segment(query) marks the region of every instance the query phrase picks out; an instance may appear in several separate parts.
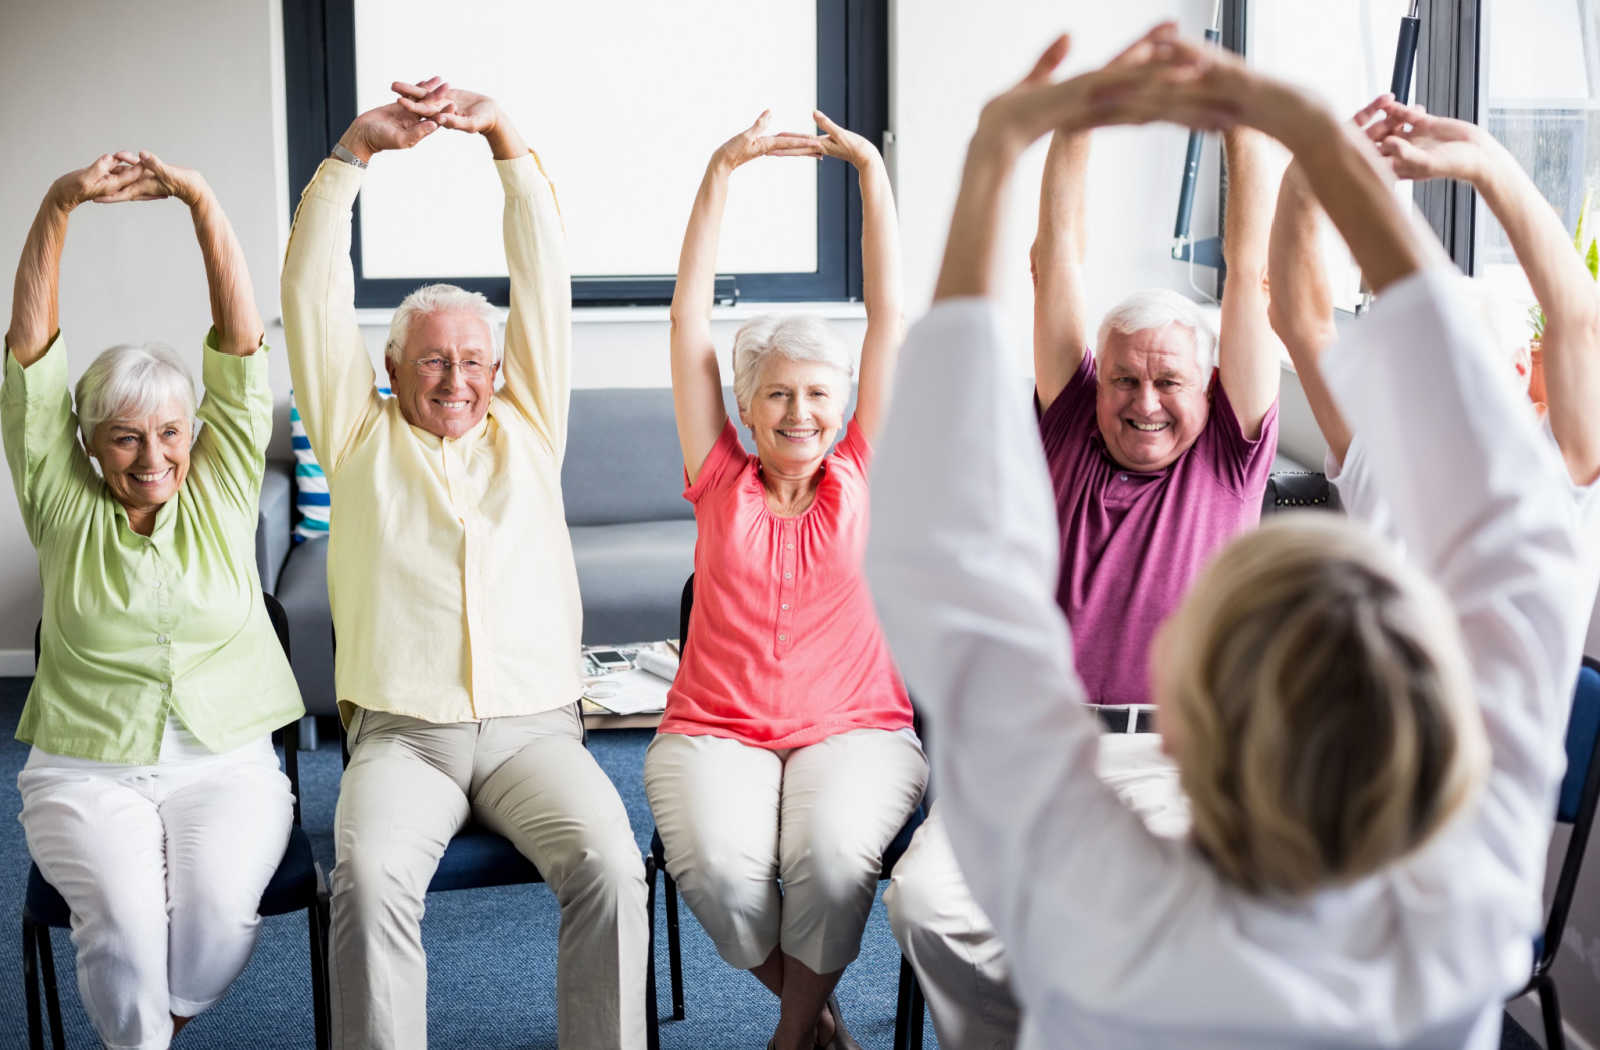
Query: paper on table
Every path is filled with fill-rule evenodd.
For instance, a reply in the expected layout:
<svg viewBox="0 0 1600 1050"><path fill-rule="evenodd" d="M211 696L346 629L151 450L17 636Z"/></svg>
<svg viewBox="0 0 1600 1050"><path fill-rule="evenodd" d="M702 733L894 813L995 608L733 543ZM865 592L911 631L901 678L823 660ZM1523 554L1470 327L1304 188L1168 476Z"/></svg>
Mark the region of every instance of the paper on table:
<svg viewBox="0 0 1600 1050"><path fill-rule="evenodd" d="M665 711L668 682L643 670L628 670L612 673L586 683L584 693L585 698L614 713L621 715Z"/></svg>
<svg viewBox="0 0 1600 1050"><path fill-rule="evenodd" d="M674 653L652 649L640 649L635 656L635 663L639 669L646 671L668 682L674 681L679 665L679 658Z"/></svg>

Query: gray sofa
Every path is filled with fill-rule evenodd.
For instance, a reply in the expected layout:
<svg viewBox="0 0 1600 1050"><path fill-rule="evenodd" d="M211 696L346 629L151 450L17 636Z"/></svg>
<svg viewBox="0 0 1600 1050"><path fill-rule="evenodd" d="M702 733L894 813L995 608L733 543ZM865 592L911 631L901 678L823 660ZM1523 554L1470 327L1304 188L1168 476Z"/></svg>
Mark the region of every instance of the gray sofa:
<svg viewBox="0 0 1600 1050"><path fill-rule="evenodd" d="M696 530L691 505L682 498L682 461L669 389L579 389L572 393L567 451L562 472L563 494L583 603L584 643L623 643L676 636L681 589L692 568ZM263 486L257 540L257 558L263 586L282 602L290 622L292 662L308 712L331 715L336 709L332 667L331 617L326 590L327 541L290 542L294 518L293 462L271 460ZM733 411L731 391L724 391L729 410Z"/></svg>

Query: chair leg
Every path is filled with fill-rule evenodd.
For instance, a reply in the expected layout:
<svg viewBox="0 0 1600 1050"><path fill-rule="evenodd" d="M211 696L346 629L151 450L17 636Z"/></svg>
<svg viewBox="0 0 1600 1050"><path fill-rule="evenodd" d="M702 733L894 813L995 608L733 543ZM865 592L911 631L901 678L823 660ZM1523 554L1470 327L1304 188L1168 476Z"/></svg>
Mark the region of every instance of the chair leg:
<svg viewBox="0 0 1600 1050"><path fill-rule="evenodd" d="M672 1016L674 1020L682 1020L686 1016L684 1003L683 976L680 936L678 900L675 882L669 873L662 869L663 881L666 897L670 979L673 1009Z"/></svg>
<svg viewBox="0 0 1600 1050"><path fill-rule="evenodd" d="M37 929L36 944L41 965L40 969L44 987L46 1011L51 1028L51 1043L54 1050L65 1050L65 1035L59 999L51 933L48 927L40 925Z"/></svg>
<svg viewBox="0 0 1600 1050"><path fill-rule="evenodd" d="M43 1040L41 1011L38 982L39 978L35 927L24 918L22 925L22 962L29 1046L30 1050L43 1050Z"/></svg>
<svg viewBox="0 0 1600 1050"><path fill-rule="evenodd" d="M924 996L914 970L907 963L907 968L911 971L909 1012L910 1030L907 1050L923 1050L923 1045L926 1017L926 1005Z"/></svg>
<svg viewBox="0 0 1600 1050"><path fill-rule="evenodd" d="M317 750L319 741L316 719L314 715L307 714L299 720L299 750L310 752Z"/></svg>
<svg viewBox="0 0 1600 1050"><path fill-rule="evenodd" d="M318 904L314 903L307 908L307 917L315 1047L319 1050L329 1050L330 1044L327 969L325 954L326 942L321 928Z"/></svg>
<svg viewBox="0 0 1600 1050"><path fill-rule="evenodd" d="M909 1043L911 1003L911 980L914 980L908 961L902 956L897 987L897 1000L892 1050L907 1050Z"/></svg>
<svg viewBox="0 0 1600 1050"><path fill-rule="evenodd" d="M660 1041L659 1024L659 1012L657 1000L655 920L656 916L656 883L654 858L647 853L643 858L647 884L647 927L646 1000L647 1050L659 1050Z"/></svg>
<svg viewBox="0 0 1600 1050"><path fill-rule="evenodd" d="M1546 1050L1565 1050L1566 1045L1558 997L1554 981L1547 975L1538 980L1538 990L1545 1033L1545 1042Z"/></svg>

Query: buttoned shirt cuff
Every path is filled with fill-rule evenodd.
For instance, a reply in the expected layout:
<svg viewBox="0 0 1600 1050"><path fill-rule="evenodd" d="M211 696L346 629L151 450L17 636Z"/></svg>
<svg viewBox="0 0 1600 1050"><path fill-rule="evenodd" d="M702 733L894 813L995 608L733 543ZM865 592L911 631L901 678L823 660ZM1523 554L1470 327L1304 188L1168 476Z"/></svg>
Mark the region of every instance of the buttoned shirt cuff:
<svg viewBox="0 0 1600 1050"><path fill-rule="evenodd" d="M305 191L305 195L319 198L341 206L347 210L351 208L362 187L364 170L332 157L328 157L322 161Z"/></svg>

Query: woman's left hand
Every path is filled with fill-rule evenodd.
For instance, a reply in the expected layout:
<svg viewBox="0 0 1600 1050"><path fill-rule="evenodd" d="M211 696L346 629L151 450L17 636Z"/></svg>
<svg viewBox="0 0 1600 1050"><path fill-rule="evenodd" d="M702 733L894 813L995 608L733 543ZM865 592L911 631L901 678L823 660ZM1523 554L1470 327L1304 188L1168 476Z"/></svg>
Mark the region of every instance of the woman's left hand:
<svg viewBox="0 0 1600 1050"><path fill-rule="evenodd" d="M149 151L140 151L138 155L141 174L135 181L110 194L94 198L97 202L138 201L158 200L173 197L192 207L204 197L209 189L203 177L195 170L166 164Z"/></svg>
<svg viewBox="0 0 1600 1050"><path fill-rule="evenodd" d="M881 160L879 151L870 140L861 135L840 126L819 110L813 110L813 118L823 133L817 140L824 155L834 157L848 162L859 169Z"/></svg>

